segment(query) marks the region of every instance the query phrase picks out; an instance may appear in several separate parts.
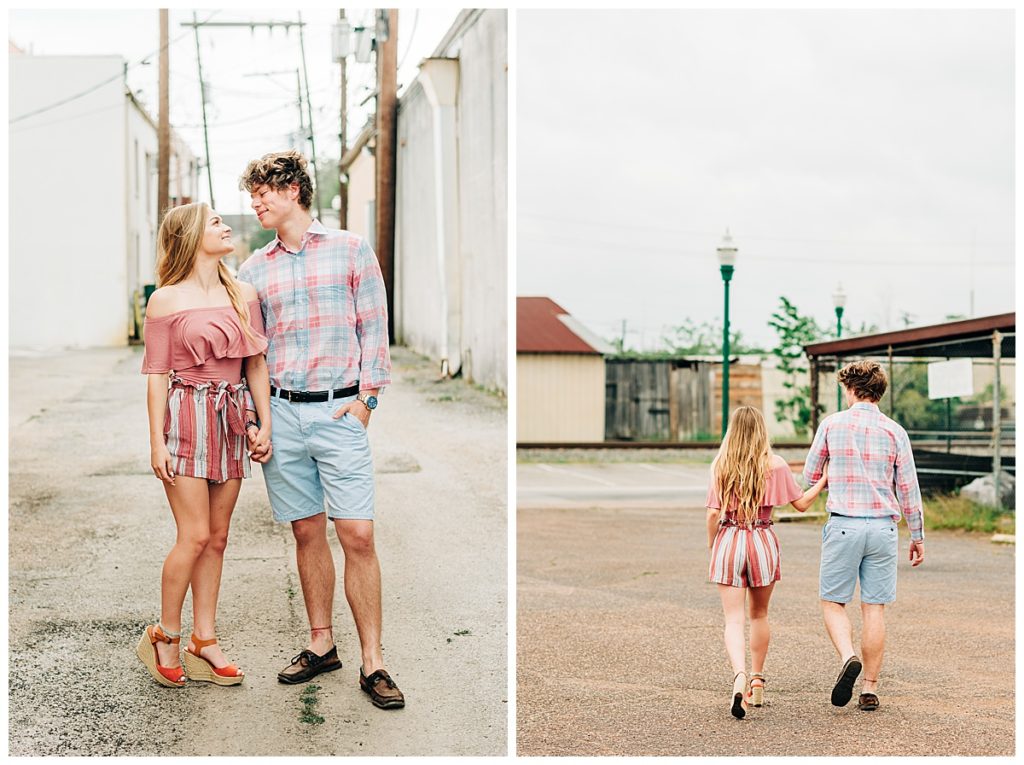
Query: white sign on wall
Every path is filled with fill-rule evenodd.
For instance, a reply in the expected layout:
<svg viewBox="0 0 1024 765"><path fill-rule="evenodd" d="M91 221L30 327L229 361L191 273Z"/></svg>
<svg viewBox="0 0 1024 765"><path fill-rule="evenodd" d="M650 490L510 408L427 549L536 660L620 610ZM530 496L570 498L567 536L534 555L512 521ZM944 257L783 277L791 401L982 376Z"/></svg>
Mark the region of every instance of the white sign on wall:
<svg viewBox="0 0 1024 765"><path fill-rule="evenodd" d="M973 383L973 367L972 360L968 358L947 361L928 363L928 390L930 399L938 399L954 397L966 397L974 394Z"/></svg>

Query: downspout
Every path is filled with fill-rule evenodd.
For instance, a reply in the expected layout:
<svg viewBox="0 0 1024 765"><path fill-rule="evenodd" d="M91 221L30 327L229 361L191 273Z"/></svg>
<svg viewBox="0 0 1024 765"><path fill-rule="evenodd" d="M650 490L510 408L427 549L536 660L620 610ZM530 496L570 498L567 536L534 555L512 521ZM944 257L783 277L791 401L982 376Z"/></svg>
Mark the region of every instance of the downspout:
<svg viewBox="0 0 1024 765"><path fill-rule="evenodd" d="M420 64L420 78L433 112L434 187L437 264L440 288L440 348L442 376L450 376L461 369L461 274L458 245L458 199L456 115L459 75L459 59L441 58L427 58Z"/></svg>

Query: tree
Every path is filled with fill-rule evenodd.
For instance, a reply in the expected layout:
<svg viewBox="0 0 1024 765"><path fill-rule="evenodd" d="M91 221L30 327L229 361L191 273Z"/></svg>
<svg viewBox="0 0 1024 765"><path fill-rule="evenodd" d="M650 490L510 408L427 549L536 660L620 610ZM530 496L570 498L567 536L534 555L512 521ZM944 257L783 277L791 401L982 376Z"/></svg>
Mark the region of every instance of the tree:
<svg viewBox="0 0 1024 765"><path fill-rule="evenodd" d="M797 436L809 435L812 413L810 387L807 381L809 368L803 346L824 339L825 333L813 318L800 315L795 305L781 295L781 304L768 323L779 334L779 345L771 352L778 360L778 367L785 376L783 383L787 395L775 401L775 415L778 421L791 423Z"/></svg>
<svg viewBox="0 0 1024 765"><path fill-rule="evenodd" d="M253 252L271 242L276 235L275 229L268 229L258 228L255 232L250 235L248 242L250 250Z"/></svg>
<svg viewBox="0 0 1024 765"><path fill-rule="evenodd" d="M893 378L890 382L893 397L895 416L903 427L909 430L946 430L947 406L947 399L930 399L928 395L928 368L925 362L896 365L893 374ZM954 397L949 400L950 407L956 409L962 402L960 398ZM991 389L988 396L991 404Z"/></svg>
<svg viewBox="0 0 1024 765"><path fill-rule="evenodd" d="M723 331L722 324L706 321L699 324L688 317L681 324L670 329L670 332L662 337L662 343L667 347L670 354L677 355L711 355L720 354L722 349ZM743 343L741 332L730 330L730 351L735 354L764 353L763 349Z"/></svg>

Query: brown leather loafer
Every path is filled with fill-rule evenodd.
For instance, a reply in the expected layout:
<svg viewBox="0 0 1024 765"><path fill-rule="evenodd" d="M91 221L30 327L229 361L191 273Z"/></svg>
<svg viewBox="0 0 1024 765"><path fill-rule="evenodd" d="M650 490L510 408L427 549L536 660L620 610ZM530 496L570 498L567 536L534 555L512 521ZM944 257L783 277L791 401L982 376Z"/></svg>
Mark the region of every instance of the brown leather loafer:
<svg viewBox="0 0 1024 765"><path fill-rule="evenodd" d="M382 669L373 672L369 677L365 676L361 666L360 671L360 688L369 695L373 704L382 709L390 709L403 708L405 703L403 694L386 671Z"/></svg>
<svg viewBox="0 0 1024 765"><path fill-rule="evenodd" d="M303 683L322 673L342 668L342 663L338 658L336 646L333 646L328 652L320 656L309 650L305 649L292 659L290 665L277 674L279 682L290 684L296 684Z"/></svg>
<svg viewBox="0 0 1024 765"><path fill-rule="evenodd" d="M838 707L846 706L852 698L854 684L862 669L862 663L855 654L846 661L836 681L831 694L831 704Z"/></svg>
<svg viewBox="0 0 1024 765"><path fill-rule="evenodd" d="M858 705L858 709L862 711L873 711L878 709L879 705L879 700L876 694L868 692L860 693Z"/></svg>

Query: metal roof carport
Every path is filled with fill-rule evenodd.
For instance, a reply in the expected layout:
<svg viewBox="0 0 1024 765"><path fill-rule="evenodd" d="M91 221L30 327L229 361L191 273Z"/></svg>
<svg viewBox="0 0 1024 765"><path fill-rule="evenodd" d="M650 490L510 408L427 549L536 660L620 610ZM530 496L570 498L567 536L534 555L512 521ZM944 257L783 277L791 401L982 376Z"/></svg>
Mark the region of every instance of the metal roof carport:
<svg viewBox="0 0 1024 765"><path fill-rule="evenodd" d="M843 363L860 358L872 358L887 362L890 385L887 395L889 414L893 414L893 371L897 358L912 358L916 360L966 358L991 360L994 366L992 426L990 436L992 450L991 471L996 478L998 495L998 466L1013 472L1015 467L1001 457L1002 440L1007 436L1001 416L1000 361L1015 358L1015 312L998 315L816 343L804 346L810 365L812 427L816 432L818 424L819 378L821 372L840 368ZM956 469L938 467L924 468L919 465L919 472L947 473L968 476L979 476L978 464L965 464ZM1009 423L1010 444L1014 441L1013 423Z"/></svg>

